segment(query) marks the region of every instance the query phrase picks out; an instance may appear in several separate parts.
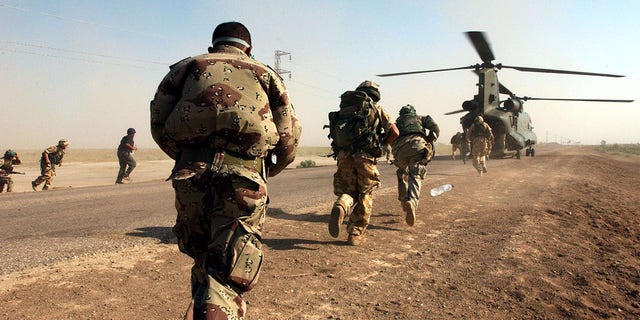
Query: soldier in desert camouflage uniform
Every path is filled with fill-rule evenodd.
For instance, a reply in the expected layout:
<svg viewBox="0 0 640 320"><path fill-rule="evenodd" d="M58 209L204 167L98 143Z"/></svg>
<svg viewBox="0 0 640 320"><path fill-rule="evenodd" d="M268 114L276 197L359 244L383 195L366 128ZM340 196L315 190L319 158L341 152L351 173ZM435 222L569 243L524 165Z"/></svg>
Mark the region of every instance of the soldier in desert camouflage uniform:
<svg viewBox="0 0 640 320"><path fill-rule="evenodd" d="M429 116L418 116L413 106L408 105L401 108L399 116L396 120L396 125L399 131L399 137L392 143L394 159L396 159L398 188L398 198L406 215L406 222L409 226L413 226L415 222L415 213L418 205L421 187L421 182L426 176L428 163L434 155L434 143L437 139L440 133L439 125ZM425 132L429 129L429 135Z"/></svg>
<svg viewBox="0 0 640 320"><path fill-rule="evenodd" d="M213 33L209 53L185 59L175 64L160 84L151 105L151 132L154 139L164 152L176 161L171 177L175 194L177 217L173 231L178 240L179 249L194 259L191 276L192 300L184 319L243 319L247 307L241 295L252 288L257 280L262 262L261 237L268 202L267 189L267 177L275 176L294 160L301 129L282 79L269 67L251 58L251 36L245 26L235 21L218 25Z"/></svg>
<svg viewBox="0 0 640 320"><path fill-rule="evenodd" d="M7 192L12 192L14 184L10 174L25 174L14 170L13 166L21 164L18 154L10 149L6 150L2 159L2 164L0 164L0 193L4 192L5 184L6 186Z"/></svg>
<svg viewBox="0 0 640 320"><path fill-rule="evenodd" d="M383 154L388 164L393 164L394 162L395 161L391 159L392 155L392 150L391 145L384 145L383 148Z"/></svg>
<svg viewBox="0 0 640 320"><path fill-rule="evenodd" d="M467 147L466 138L466 132L458 132L451 138L450 142L452 145L452 159L455 160L455 154L456 150L460 149L460 156L464 164L466 164L466 162L468 155L469 151Z"/></svg>
<svg viewBox="0 0 640 320"><path fill-rule="evenodd" d="M62 166L62 160L69 145L69 142L65 139L61 139L56 146L51 146L43 151L40 162L41 171L41 175L32 182L32 188L35 192L39 184L44 182L43 191L50 189L52 183L56 175L55 166Z"/></svg>
<svg viewBox="0 0 640 320"><path fill-rule="evenodd" d="M455 154L456 150L460 150L461 157L465 156L462 152L462 148L461 147L463 142L467 143L464 140L461 132L457 132L457 133L453 135L450 141L450 142L452 146L452 159L454 160L456 159Z"/></svg>
<svg viewBox="0 0 640 320"><path fill-rule="evenodd" d="M380 185L380 175L376 166L376 157L365 151L351 148L338 151L336 155L337 163L337 170L334 176L334 194L339 197L333 206L328 227L331 236L338 237L341 224L345 218L349 217L347 228L348 236L347 243L354 245L360 244L364 239L364 233L369 223L372 212L373 198L373 190ZM388 114L382 107L377 104L380 99L379 85L371 81L365 81L358 86L356 90L364 93L369 97L377 111L379 120L378 124L387 134L386 140L379 144L389 144L397 138L398 134L397 128Z"/></svg>
<svg viewBox="0 0 640 320"><path fill-rule="evenodd" d="M468 132L464 131L461 133L460 142L460 153L463 164L466 164L466 162L469 157L470 149L468 144L466 140L467 133Z"/></svg>
<svg viewBox="0 0 640 320"><path fill-rule="evenodd" d="M490 126L483 120L482 116L477 116L472 124L467 131L466 141L469 146L473 160L473 164L477 171L479 176L481 176L485 173L487 173L486 158L491 152L494 141L494 137Z"/></svg>

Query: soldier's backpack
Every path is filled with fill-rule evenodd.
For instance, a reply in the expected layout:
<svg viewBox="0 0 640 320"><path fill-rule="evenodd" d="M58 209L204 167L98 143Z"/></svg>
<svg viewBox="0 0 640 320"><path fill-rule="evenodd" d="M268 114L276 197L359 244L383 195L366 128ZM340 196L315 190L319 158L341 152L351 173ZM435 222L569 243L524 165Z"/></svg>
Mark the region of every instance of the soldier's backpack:
<svg viewBox="0 0 640 320"><path fill-rule="evenodd" d="M332 140L331 145L334 156L341 150L345 150L352 153L363 151L374 157L380 157L382 154L382 144L380 140L382 135L382 130L378 113L373 101L366 93L359 91L346 91L341 96L340 109L329 113L329 126L330 132L328 137Z"/></svg>
<svg viewBox="0 0 640 320"><path fill-rule="evenodd" d="M420 134L425 138L427 137L420 117L414 114L406 114L398 117L396 121L396 125L399 131L400 137L405 136L411 134Z"/></svg>

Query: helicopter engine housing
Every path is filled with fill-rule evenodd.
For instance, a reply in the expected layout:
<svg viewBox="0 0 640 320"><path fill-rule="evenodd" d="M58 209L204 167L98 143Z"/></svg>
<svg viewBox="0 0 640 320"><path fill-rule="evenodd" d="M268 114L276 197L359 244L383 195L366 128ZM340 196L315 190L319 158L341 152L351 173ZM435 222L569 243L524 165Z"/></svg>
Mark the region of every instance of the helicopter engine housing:
<svg viewBox="0 0 640 320"><path fill-rule="evenodd" d="M507 111L509 111L517 114L518 113L522 110L522 106L523 104L521 100L512 98L504 101L503 108Z"/></svg>

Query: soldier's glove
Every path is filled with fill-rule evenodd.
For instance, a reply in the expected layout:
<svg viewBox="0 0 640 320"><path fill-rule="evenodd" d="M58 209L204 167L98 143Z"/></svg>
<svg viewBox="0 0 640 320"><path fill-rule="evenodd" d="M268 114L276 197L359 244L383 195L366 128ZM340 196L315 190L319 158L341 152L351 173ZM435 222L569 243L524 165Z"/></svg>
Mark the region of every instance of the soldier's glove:
<svg viewBox="0 0 640 320"><path fill-rule="evenodd" d="M432 132L430 132L427 137L426 140L427 142L432 143L436 141L437 140L437 136Z"/></svg>

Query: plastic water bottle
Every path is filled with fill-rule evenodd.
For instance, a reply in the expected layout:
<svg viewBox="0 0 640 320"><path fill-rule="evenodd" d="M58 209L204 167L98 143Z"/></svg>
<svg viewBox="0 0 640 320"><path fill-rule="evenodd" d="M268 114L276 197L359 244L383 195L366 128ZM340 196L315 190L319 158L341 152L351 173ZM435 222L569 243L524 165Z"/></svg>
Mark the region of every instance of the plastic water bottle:
<svg viewBox="0 0 640 320"><path fill-rule="evenodd" d="M434 188L430 190L430 195L434 197L440 195L445 192L452 190L454 186L453 184L445 184L438 187Z"/></svg>

